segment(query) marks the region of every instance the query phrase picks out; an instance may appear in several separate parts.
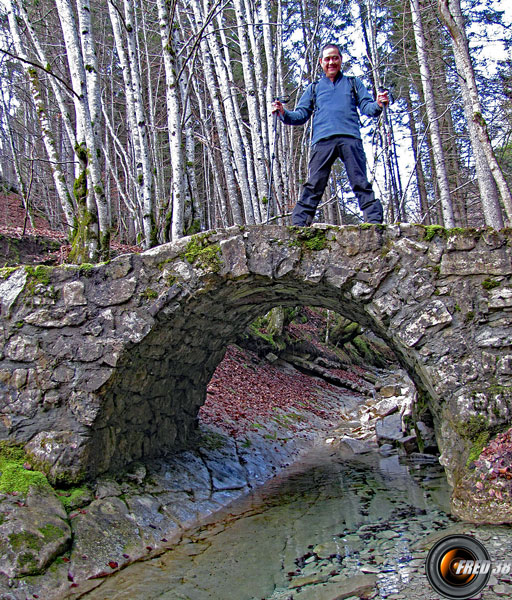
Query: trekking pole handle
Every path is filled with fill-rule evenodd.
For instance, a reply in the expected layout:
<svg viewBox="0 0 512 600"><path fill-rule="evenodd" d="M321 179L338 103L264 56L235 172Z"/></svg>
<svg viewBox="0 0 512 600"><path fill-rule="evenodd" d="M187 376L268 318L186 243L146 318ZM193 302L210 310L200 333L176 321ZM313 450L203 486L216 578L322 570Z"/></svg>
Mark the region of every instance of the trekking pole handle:
<svg viewBox="0 0 512 600"><path fill-rule="evenodd" d="M389 88L386 88L382 86L378 89L379 94L380 93L387 93L389 100L389 105L393 104L394 100L392 93Z"/></svg>

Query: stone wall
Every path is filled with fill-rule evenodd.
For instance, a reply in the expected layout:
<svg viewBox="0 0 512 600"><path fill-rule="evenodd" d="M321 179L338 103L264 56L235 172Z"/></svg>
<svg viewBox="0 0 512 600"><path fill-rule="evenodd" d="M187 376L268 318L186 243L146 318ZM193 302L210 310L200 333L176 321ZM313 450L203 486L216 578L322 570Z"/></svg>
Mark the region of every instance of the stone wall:
<svg viewBox="0 0 512 600"><path fill-rule="evenodd" d="M226 348L251 321L274 306L316 305L335 311L373 331L390 345L420 390L420 399L433 413L442 460L452 484L460 479L471 451L475 454L482 432L503 430L510 423L512 359L512 283L511 232L450 231L413 225L296 228L271 226L237 227L189 237L139 254L124 255L100 266L25 267L0 271L0 287L2 342L0 346L0 438L22 442L53 481L74 481L121 467L131 461L164 453L169 449L185 445L191 433L209 381Z"/></svg>

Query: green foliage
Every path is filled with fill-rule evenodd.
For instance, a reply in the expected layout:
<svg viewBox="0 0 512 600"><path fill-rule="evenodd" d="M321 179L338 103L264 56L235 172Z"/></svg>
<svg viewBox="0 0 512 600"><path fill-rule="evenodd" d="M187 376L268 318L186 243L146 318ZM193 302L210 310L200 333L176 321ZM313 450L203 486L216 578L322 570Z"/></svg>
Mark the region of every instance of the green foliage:
<svg viewBox="0 0 512 600"><path fill-rule="evenodd" d="M148 288L142 292L141 297L146 299L147 300L152 300L157 298L158 297L158 293L154 290L152 288Z"/></svg>
<svg viewBox="0 0 512 600"><path fill-rule="evenodd" d="M465 316L465 322L469 323L470 322L475 319L475 315L474 311L468 311Z"/></svg>
<svg viewBox="0 0 512 600"><path fill-rule="evenodd" d="M188 236L196 234L200 232L201 228L200 220L198 219L194 219L185 232L185 235Z"/></svg>
<svg viewBox="0 0 512 600"><path fill-rule="evenodd" d="M29 463L29 458L26 454L21 446L15 445L10 445L5 442L0 442L0 492L7 493L18 492L23 493L27 493L32 486L50 488L47 478L42 472L25 468L24 464Z"/></svg>

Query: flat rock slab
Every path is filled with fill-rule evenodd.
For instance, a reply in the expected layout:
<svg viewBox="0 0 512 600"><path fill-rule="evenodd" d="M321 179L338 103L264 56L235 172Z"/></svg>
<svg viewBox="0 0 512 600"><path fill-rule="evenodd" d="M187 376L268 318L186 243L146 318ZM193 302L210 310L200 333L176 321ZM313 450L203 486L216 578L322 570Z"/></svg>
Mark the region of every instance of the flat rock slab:
<svg viewBox="0 0 512 600"><path fill-rule="evenodd" d="M71 530L67 521L67 515L61 503L50 490L41 489L36 493L30 492L25 502L20 496L19 502L15 496L5 497L2 503L3 517L0 526L0 572L9 577L39 574L59 555L63 553L71 542Z"/></svg>

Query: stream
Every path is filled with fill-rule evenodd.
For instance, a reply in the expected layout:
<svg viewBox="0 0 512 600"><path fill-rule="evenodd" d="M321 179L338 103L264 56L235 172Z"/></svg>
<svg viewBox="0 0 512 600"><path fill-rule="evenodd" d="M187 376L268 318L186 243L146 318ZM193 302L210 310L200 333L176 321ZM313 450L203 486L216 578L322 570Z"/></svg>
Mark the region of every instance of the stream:
<svg viewBox="0 0 512 600"><path fill-rule="evenodd" d="M178 544L159 557L132 565L106 580L97 588L81 597L99 600L155 599L168 600L287 600L291 599L318 600L338 598L426 598L437 598L424 575L425 540L437 532L439 539L449 532L463 530L486 540L492 559L509 554L510 527L488 527L457 523L449 517L449 490L441 467L435 462L406 463L397 455L382 456L376 453L350 457L326 445L314 450L303 460L212 517L212 521L186 533ZM490 580L498 593L507 584ZM482 598L499 598L490 588Z"/></svg>

